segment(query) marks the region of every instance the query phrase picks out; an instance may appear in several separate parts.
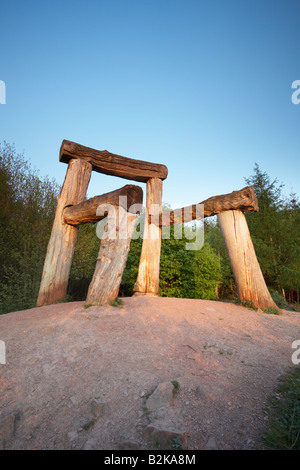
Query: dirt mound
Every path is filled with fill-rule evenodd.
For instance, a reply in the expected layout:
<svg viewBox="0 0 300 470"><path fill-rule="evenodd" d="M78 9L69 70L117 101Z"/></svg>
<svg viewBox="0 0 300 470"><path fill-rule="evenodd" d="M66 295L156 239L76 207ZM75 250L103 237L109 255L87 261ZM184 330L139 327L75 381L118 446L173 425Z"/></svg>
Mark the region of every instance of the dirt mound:
<svg viewBox="0 0 300 470"><path fill-rule="evenodd" d="M292 342L300 338L300 314L285 312L279 316L260 313L227 303L210 301L147 297L124 298L122 307L92 307L85 309L83 302L63 303L0 316L0 339L6 344L6 364L0 365L0 448L11 449L77 449L166 448L204 449L216 447L220 449L261 449L259 438L266 423L263 409L276 384L277 378L291 366Z"/></svg>

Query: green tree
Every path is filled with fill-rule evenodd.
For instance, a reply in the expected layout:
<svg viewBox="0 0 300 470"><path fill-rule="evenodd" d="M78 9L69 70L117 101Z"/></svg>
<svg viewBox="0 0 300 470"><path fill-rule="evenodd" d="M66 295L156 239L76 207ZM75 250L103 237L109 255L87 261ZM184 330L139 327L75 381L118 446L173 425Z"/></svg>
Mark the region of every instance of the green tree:
<svg viewBox="0 0 300 470"><path fill-rule="evenodd" d="M15 147L4 142L0 147L0 261L1 265L0 278L0 313L33 307L37 297L43 266L46 250L55 212L57 197L59 188L56 182L47 178L41 178L36 171L32 170L30 165L23 155L17 153Z"/></svg>
<svg viewBox="0 0 300 470"><path fill-rule="evenodd" d="M281 211L283 202L282 197L282 191L283 185L278 183L277 179L272 181L268 174L260 169L258 164L255 164L254 170L254 174L245 180L247 184L253 186L259 205L259 212L255 213L246 213L247 221L255 249L258 259L266 281L267 285L274 285L278 271L278 250L279 242L282 236L282 226Z"/></svg>
<svg viewBox="0 0 300 470"><path fill-rule="evenodd" d="M296 195L293 192L284 203L281 215L282 225L281 239L279 241L278 252L279 262L276 281L278 285L278 289L282 291L284 295L289 302L295 302L300 303L300 206L299 201Z"/></svg>
<svg viewBox="0 0 300 470"><path fill-rule="evenodd" d="M258 200L259 208L259 212L255 213L246 213L247 221L257 256L259 262L268 287L282 293L291 301L299 299L300 283L300 274L299 270L300 260L300 217L299 202L296 195L292 193L285 201L282 192L283 184L279 184L277 179L273 180L255 164L253 175L245 179L246 183L253 186Z"/></svg>
<svg viewBox="0 0 300 470"><path fill-rule="evenodd" d="M224 298L232 299L237 297L237 292L235 283L226 247L223 238L219 224L217 218L210 218L205 220L205 242L208 243L217 255L219 259L220 266L221 272L221 277L218 286L218 294L219 298Z"/></svg>
<svg viewBox="0 0 300 470"><path fill-rule="evenodd" d="M214 299L218 298L218 287L221 281L222 277L220 258L217 255L211 246L207 243L205 243L202 249L195 252L193 263L193 267L195 284L193 298L206 299Z"/></svg>
<svg viewBox="0 0 300 470"><path fill-rule="evenodd" d="M189 293L194 281L191 265L194 255L194 253L185 249L185 245L187 241L184 237L181 239L174 239L174 227L170 227L170 239L163 239L162 243L160 265L160 283L159 294L162 296L183 298L184 297L190 297Z"/></svg>

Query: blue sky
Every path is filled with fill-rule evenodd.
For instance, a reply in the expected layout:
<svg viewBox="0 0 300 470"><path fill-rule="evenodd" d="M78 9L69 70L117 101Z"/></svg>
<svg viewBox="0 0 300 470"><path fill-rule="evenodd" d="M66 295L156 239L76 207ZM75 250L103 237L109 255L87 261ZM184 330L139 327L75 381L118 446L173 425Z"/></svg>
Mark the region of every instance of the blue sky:
<svg viewBox="0 0 300 470"><path fill-rule="evenodd" d="M300 196L300 106L292 103L292 81L300 79L300 0L290 0L179 0L167 0L29 1L0 1L0 79L6 83L6 105L0 105L0 140L15 144L17 151L22 153L40 173L63 183L66 165L58 161L59 148L64 138L101 150L105 149L124 156L166 164L170 173L164 184L163 201L177 207L192 204L214 195L230 192L245 187L244 178L252 174L255 162L273 178L285 183L285 194L293 190ZM89 197L106 192L127 184L126 180L93 173L88 192Z"/></svg>

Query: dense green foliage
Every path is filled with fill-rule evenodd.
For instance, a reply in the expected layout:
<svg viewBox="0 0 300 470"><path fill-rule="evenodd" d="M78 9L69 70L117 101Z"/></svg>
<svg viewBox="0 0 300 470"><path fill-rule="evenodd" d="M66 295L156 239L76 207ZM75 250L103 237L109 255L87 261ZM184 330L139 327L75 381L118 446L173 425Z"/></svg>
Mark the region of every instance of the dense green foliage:
<svg viewBox="0 0 300 470"><path fill-rule="evenodd" d="M221 278L221 273L220 262L218 257L208 244L204 244L202 250L186 250L185 246L188 241L183 236L182 240L163 240L162 244L160 272L160 295L171 297L192 298L213 299L217 298L217 288Z"/></svg>
<svg viewBox="0 0 300 470"><path fill-rule="evenodd" d="M221 278L221 271L220 260L213 249L206 243L201 250L186 250L186 243L191 243L192 239L187 239L183 234L182 238L174 240L173 234L174 230L171 226L170 239L162 239L160 270L160 284L159 295L168 297L193 298L213 299L217 298L217 288ZM133 288L137 275L142 242L141 238L132 241L127 263L123 276L121 287L121 293L124 295L132 295Z"/></svg>
<svg viewBox="0 0 300 470"><path fill-rule="evenodd" d="M1 268L0 277L0 313L28 308L35 306L48 241L50 234L57 201L58 187L56 183L46 178L40 178L37 172L31 169L29 164L22 155L18 155L14 147L4 143L0 148L0 264Z"/></svg>
<svg viewBox="0 0 300 470"><path fill-rule="evenodd" d="M289 302L297 301L299 304L300 282L300 203L295 194L290 194L289 198L284 199L282 192L283 185L278 184L277 179L272 181L266 172L262 172L256 163L254 171L254 175L246 179L246 183L253 186L259 203L259 213L247 213L247 220L259 262L269 288L282 293Z"/></svg>
<svg viewBox="0 0 300 470"><path fill-rule="evenodd" d="M48 242L54 217L59 189L55 181L39 177L22 155L18 155L14 147L4 143L0 149L0 313L33 307L36 301ZM295 193L285 200L282 194L282 186L276 181L271 181L268 175L260 170L259 166L255 165L254 174L246 179L246 183L253 186L259 202L259 213L246 213L249 228L255 248L265 279L275 301L280 308L288 308L288 302L299 303L300 283L300 205ZM186 250L186 244L191 242L190 235L201 228L197 224L183 232L181 238L174 237L174 227L170 227L170 240L163 236L161 253L160 274L160 296L209 299L236 299L236 289L225 245L216 218L204 219L205 242L201 250ZM68 292L68 300L84 300L93 274L100 244L96 231L96 226L88 224L80 227L71 270ZM142 242L142 238L132 239L131 247L121 284L120 295L128 296L133 294L133 287L137 277ZM143 215L140 215L140 231L143 232Z"/></svg>

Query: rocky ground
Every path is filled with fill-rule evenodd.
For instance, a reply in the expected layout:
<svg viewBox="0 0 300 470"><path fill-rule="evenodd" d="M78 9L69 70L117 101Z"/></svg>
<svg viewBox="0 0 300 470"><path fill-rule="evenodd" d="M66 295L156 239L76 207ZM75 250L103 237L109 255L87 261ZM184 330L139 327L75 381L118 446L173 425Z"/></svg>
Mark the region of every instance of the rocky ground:
<svg viewBox="0 0 300 470"><path fill-rule="evenodd" d="M0 364L0 448L5 449L179 449L261 449L260 436L266 424L265 405L276 384L278 377L292 366L292 342L300 338L300 313L286 312L279 316L265 314L227 303L213 301L144 297L123 298L124 305L117 307L108 306L84 308L84 302L63 303L0 316L0 339L6 344L6 364Z"/></svg>

